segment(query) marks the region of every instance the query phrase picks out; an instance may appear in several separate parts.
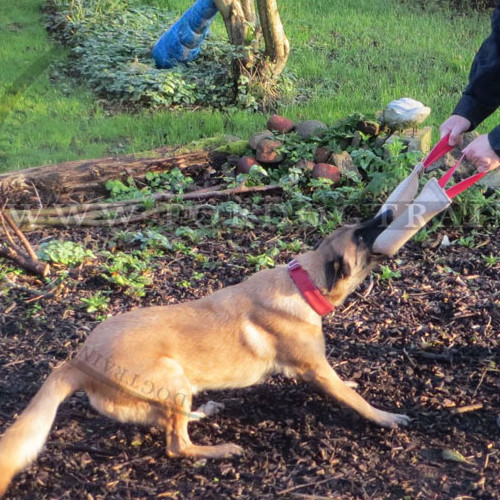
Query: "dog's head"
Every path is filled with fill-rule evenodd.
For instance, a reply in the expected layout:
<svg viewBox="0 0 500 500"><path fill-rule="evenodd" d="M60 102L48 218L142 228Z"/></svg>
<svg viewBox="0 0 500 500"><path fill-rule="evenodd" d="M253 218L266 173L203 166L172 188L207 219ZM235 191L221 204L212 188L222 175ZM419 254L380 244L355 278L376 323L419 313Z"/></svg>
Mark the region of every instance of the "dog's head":
<svg viewBox="0 0 500 500"><path fill-rule="evenodd" d="M388 211L360 224L341 227L325 238L316 249L317 261L323 268L326 290L330 301L335 305L339 305L384 257L379 254L375 254L372 249L375 240L387 227L392 220L392 213Z"/></svg>

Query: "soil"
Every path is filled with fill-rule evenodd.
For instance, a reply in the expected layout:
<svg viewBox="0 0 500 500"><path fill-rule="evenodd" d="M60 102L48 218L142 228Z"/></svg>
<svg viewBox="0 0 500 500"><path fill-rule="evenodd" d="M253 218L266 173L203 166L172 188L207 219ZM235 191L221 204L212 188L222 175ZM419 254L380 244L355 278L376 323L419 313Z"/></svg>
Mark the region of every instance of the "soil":
<svg viewBox="0 0 500 500"><path fill-rule="evenodd" d="M456 243L464 233L447 229L452 246L439 247L444 230L425 243L411 243L387 265L401 276L384 280L380 272L365 282L337 311L324 320L328 359L343 378L358 382L360 393L379 408L408 414L413 420L408 428L392 430L378 428L303 384L278 375L255 387L200 394L194 406L212 400L225 404L225 409L211 419L191 424L192 441L202 444L234 442L246 448L244 457L221 461L166 458L163 429L120 424L95 413L84 395L77 393L60 406L48 443L36 462L14 479L6 499L103 499L340 498L387 499L500 498L500 429L496 423L500 410L500 357L498 346L500 327L500 263L488 267L482 255L500 256L500 234L475 233L473 249ZM111 286L102 277L97 262L75 268L59 287L41 282L32 276L9 274L13 289L0 295L0 368L0 433L23 410L51 369L79 346L98 321L81 306L81 299ZM234 232L221 239L204 239L194 250L210 258L202 279L193 283L192 273L199 265L193 256L180 254L157 258L153 284L143 298L134 298L114 288L108 312L116 314L135 307L179 302L201 297L221 287L240 281L255 271L245 260L249 251L258 255L276 244L276 234L268 229ZM35 244L51 236L83 242L94 249L107 245L112 234L109 230L48 230L29 233ZM312 245L319 235L293 229L281 238L285 241L301 239ZM293 255L285 250L275 260L285 264Z"/></svg>

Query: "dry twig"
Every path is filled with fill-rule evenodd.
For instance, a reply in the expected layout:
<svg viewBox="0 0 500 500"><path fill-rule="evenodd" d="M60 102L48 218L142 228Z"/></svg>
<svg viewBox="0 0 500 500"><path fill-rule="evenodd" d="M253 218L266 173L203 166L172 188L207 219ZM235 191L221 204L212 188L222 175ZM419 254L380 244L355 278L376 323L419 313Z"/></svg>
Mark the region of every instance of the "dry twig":
<svg viewBox="0 0 500 500"><path fill-rule="evenodd" d="M0 210L0 224L6 239L3 245L0 246L0 255L14 261L24 269L31 273L46 276L49 271L49 267L47 263L40 262L29 241L21 231L5 208L3 206ZM21 247L15 242L13 233L21 243Z"/></svg>

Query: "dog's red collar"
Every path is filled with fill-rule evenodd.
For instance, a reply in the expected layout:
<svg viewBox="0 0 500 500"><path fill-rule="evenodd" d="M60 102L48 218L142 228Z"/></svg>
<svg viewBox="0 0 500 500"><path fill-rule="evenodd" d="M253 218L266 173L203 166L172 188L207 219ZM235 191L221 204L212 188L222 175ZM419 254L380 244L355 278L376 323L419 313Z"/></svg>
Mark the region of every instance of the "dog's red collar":
<svg viewBox="0 0 500 500"><path fill-rule="evenodd" d="M323 316L334 310L334 306L322 295L320 291L313 282L305 269L294 259L287 266L290 275L292 279L304 298L316 313Z"/></svg>

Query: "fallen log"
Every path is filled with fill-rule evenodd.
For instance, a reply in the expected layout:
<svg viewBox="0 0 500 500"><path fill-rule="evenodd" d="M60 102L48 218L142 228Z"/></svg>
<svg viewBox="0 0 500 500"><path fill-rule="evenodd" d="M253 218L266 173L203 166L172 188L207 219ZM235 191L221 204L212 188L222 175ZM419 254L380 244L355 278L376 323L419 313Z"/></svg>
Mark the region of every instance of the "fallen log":
<svg viewBox="0 0 500 500"><path fill-rule="evenodd" d="M131 176L136 180L142 180L148 172L165 172L176 167L184 170L189 174L196 174L210 167L222 164L228 155L207 151L200 151L177 155L171 149L161 148L138 155L132 155L86 160L73 161L0 174L0 198L10 207L25 208L29 206L45 206L55 204L82 203L86 201L94 200L106 195L105 183L109 180L118 179L122 181Z"/></svg>

